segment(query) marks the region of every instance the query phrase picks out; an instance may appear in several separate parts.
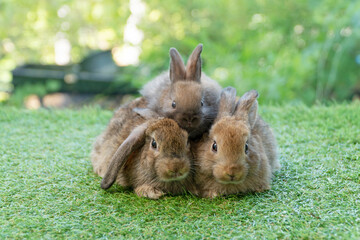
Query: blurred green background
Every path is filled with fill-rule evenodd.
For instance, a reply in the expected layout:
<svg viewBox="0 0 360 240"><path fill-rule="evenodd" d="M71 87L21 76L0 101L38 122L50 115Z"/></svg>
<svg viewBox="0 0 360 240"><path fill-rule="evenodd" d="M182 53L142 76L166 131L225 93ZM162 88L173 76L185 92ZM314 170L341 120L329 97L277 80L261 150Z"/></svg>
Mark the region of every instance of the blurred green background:
<svg viewBox="0 0 360 240"><path fill-rule="evenodd" d="M1 0L0 5L0 101L6 101L13 90L11 71L16 67L26 63L51 64L65 65L78 62L95 50L111 50L115 62L120 66L130 66L117 77L124 80L124 76L134 86L139 88L157 74L168 69L169 61L168 51L170 47L176 47L185 60L198 43L203 43L204 47L202 56L204 72L215 79L224 87L230 85L236 87L240 94L250 89L257 89L261 95L260 102L273 103L303 102L309 105L319 102L338 101L351 101L360 97L360 0L301 0L273 1L257 0L189 1L185 0L171 1L150 0L146 1L136 0L63 0L53 1ZM55 90L45 86L28 86L28 90L22 90L22 96L33 92L42 95Z"/></svg>

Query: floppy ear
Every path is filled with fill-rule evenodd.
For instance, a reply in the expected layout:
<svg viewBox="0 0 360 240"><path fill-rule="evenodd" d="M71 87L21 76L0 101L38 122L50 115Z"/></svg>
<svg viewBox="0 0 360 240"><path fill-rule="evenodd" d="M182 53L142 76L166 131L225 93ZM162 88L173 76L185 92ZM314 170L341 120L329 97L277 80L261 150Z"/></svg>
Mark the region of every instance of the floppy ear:
<svg viewBox="0 0 360 240"><path fill-rule="evenodd" d="M215 122L221 119L222 117L234 115L233 114L235 110L236 102L236 89L232 87L227 87L223 89L220 96L219 108L217 118L216 116Z"/></svg>
<svg viewBox="0 0 360 240"><path fill-rule="evenodd" d="M146 119L152 119L160 117L160 115L154 111L150 109L146 108L134 108L133 111L135 112Z"/></svg>
<svg viewBox="0 0 360 240"><path fill-rule="evenodd" d="M201 44L199 44L194 50L190 56L186 66L186 80L197 81L195 82L200 82L201 76L201 54L203 45Z"/></svg>
<svg viewBox="0 0 360 240"><path fill-rule="evenodd" d="M172 83L175 83L177 81L186 79L185 78L185 66L181 57L178 51L174 48L170 48L170 53L169 51L170 57L170 79Z"/></svg>
<svg viewBox="0 0 360 240"><path fill-rule="evenodd" d="M247 92L239 99L239 101L236 106L235 112L234 114L239 117L247 117L247 121L249 122L251 128L254 126L257 118L257 113L258 105L257 98L259 94L256 90L252 90Z"/></svg>
<svg viewBox="0 0 360 240"><path fill-rule="evenodd" d="M101 188L106 189L111 187L115 181L120 170L124 165L128 159L131 153L143 146L145 139L145 131L148 125L147 122L135 128L122 144L119 147L113 156L103 179L101 183Z"/></svg>

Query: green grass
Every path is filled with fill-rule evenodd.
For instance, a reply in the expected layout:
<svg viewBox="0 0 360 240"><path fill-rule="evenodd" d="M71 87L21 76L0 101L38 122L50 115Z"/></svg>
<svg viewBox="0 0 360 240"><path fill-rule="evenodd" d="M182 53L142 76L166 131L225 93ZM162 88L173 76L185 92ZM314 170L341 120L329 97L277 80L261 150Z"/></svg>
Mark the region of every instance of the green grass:
<svg viewBox="0 0 360 240"><path fill-rule="evenodd" d="M286 239L360 239L360 104L350 105L315 106L310 108L303 106L261 107L262 116L274 127L279 145L282 168L275 176L272 190L259 194L223 197L214 200L200 199L190 195L172 197L168 196L157 201L139 198L132 191L125 191L120 187L114 186L107 192L100 188L100 178L92 173L89 155L94 138L103 130L113 113L96 108L87 108L79 111L71 110L48 110L32 111L0 106L0 239L9 238L115 238L167 238L173 239L184 238L191 239L195 238Z"/></svg>

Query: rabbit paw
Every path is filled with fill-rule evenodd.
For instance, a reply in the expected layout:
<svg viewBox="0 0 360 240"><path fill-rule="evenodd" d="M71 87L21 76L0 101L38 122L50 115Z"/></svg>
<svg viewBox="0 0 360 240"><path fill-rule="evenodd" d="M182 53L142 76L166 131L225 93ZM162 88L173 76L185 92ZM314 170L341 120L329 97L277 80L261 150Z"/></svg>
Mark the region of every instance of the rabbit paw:
<svg viewBox="0 0 360 240"><path fill-rule="evenodd" d="M142 185L136 188L135 189L135 193L140 197L146 197L152 199L158 199L165 194L164 192L149 185Z"/></svg>
<svg viewBox="0 0 360 240"><path fill-rule="evenodd" d="M213 190L204 190L202 193L202 197L207 198L211 198L211 199L215 198L219 196L219 193L217 191Z"/></svg>
<svg viewBox="0 0 360 240"><path fill-rule="evenodd" d="M269 184L265 184L260 186L256 188L255 187L255 192L263 192L271 189L271 186Z"/></svg>
<svg viewBox="0 0 360 240"><path fill-rule="evenodd" d="M201 197L201 192L197 187L193 186L189 186L187 189L188 192L195 196L200 197Z"/></svg>

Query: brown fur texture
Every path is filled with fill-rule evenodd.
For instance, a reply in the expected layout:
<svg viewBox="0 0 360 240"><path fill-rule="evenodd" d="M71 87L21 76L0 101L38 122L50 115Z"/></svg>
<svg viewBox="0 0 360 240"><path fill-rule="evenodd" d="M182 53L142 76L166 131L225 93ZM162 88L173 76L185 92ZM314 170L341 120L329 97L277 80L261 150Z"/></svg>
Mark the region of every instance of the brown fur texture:
<svg viewBox="0 0 360 240"><path fill-rule="evenodd" d="M261 192L270 189L271 178L273 172L280 168L276 153L276 140L269 126L257 113L257 99L258 93L254 90L247 92L236 103L236 89L229 87L222 91L219 107L219 114L210 130L209 134L204 134L202 140L192 145L192 150L195 156L195 166L196 173L195 180L199 187L200 196L210 198L222 195L251 192ZM216 148L213 146L216 142Z"/></svg>
<svg viewBox="0 0 360 240"><path fill-rule="evenodd" d="M149 114L150 120L132 110L135 108L141 109L146 106L146 102L144 98L138 98L132 102L118 109L109 123L106 129L97 139L94 144L91 157L94 172L103 178L102 184L102 188L109 188L114 181L124 187L132 187L138 196L156 199L167 193L174 194L180 194L184 193L186 189L194 189L193 184L193 166L187 132L179 127L177 123L173 120L165 118L153 118L154 115ZM125 158L124 162L120 164L116 156L122 156L119 158ZM155 140L156 145L152 144ZM125 155L123 152L129 152Z"/></svg>
<svg viewBox="0 0 360 240"><path fill-rule="evenodd" d="M164 73L160 75L153 80L146 84L140 92L145 98L148 103L148 108L156 112L162 116L173 119L184 129L189 133L189 137L193 139L200 137L204 132L208 130L217 114L217 106L221 88L217 82L211 79L201 72L201 58L202 46L200 43L195 49L189 58L186 68L179 53L175 48L170 48L170 68L169 73Z"/></svg>

